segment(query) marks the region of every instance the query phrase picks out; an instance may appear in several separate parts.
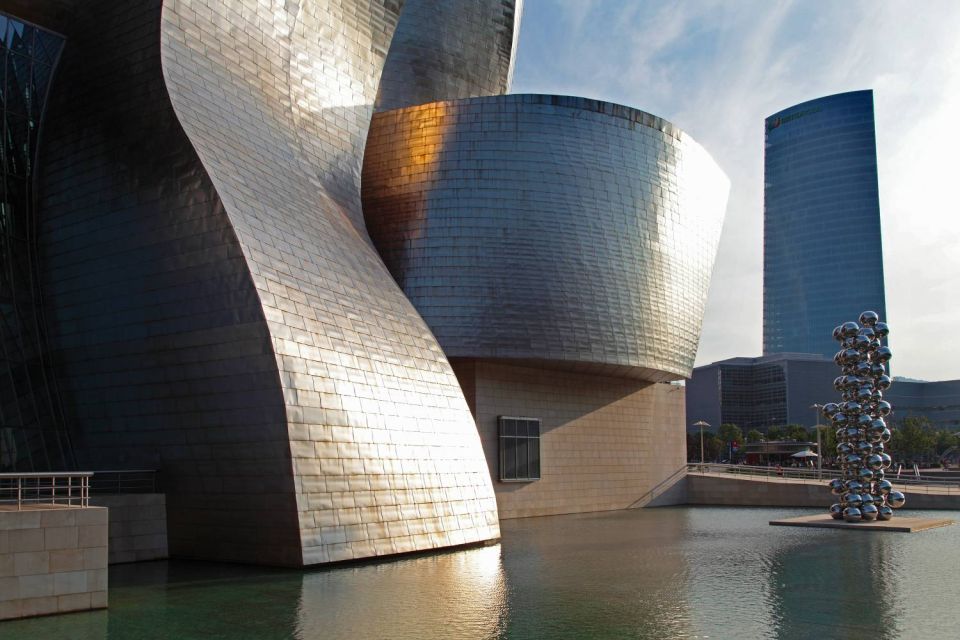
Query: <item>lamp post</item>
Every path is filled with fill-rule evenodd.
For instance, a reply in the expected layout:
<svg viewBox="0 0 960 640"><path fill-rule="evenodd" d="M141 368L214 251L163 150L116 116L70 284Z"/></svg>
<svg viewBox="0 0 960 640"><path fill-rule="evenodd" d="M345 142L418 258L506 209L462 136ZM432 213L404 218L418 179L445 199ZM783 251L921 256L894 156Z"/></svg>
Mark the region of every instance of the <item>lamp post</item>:
<svg viewBox="0 0 960 640"><path fill-rule="evenodd" d="M817 478L822 479L822 462L821 439L821 433L819 421L819 418L823 405L816 403L809 407L815 410L815 425L817 444Z"/></svg>
<svg viewBox="0 0 960 640"><path fill-rule="evenodd" d="M703 431L704 427L709 428L711 425L702 420L701 420L691 425L700 428L701 459L701 471L703 471L703 466L705 462L704 449L704 440Z"/></svg>

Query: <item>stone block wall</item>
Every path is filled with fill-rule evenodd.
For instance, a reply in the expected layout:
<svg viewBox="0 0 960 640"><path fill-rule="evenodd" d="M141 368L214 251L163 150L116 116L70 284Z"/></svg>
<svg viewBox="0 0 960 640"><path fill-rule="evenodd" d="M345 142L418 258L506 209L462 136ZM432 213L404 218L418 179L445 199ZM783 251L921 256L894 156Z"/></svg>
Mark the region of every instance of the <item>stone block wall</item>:
<svg viewBox="0 0 960 640"><path fill-rule="evenodd" d="M167 531L166 496L161 493L145 494L103 495L91 498L91 504L109 508L110 517L109 528L109 564L113 564L163 559L169 557Z"/></svg>
<svg viewBox="0 0 960 640"><path fill-rule="evenodd" d="M53 508L22 511L0 511L0 620L107 607L108 512L105 508L91 507L80 509Z"/></svg>
<svg viewBox="0 0 960 640"><path fill-rule="evenodd" d="M684 395L683 387L631 379L477 361L457 362L454 366L476 420L496 495L500 518L511 518L621 509L644 506L655 496L658 504L667 504L673 492L667 491L671 479L681 485L685 466ZM533 482L499 482L499 450L497 417L501 415L541 418L541 479ZM684 501L682 492L675 495L677 504Z"/></svg>

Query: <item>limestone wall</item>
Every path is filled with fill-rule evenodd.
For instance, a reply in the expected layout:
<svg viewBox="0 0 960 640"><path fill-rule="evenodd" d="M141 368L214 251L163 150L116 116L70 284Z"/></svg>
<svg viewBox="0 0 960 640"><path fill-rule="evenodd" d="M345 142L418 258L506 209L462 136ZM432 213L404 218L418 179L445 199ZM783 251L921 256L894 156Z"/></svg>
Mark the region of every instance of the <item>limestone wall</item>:
<svg viewBox="0 0 960 640"><path fill-rule="evenodd" d="M22 511L0 511L0 620L56 613L102 608L107 607L108 513L106 508L92 507L72 509L51 508Z"/></svg>

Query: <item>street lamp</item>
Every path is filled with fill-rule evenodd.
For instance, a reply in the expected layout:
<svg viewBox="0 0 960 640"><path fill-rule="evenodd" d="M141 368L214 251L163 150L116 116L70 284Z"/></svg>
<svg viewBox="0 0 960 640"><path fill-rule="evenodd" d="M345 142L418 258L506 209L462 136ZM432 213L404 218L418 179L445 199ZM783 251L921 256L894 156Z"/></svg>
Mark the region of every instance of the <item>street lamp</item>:
<svg viewBox="0 0 960 640"><path fill-rule="evenodd" d="M705 462L704 449L704 444L703 431L704 427L708 428L712 425L702 420L701 420L691 425L700 428L701 459L701 471L703 470L703 466Z"/></svg>
<svg viewBox="0 0 960 640"><path fill-rule="evenodd" d="M816 403L809 407L815 410L815 425L817 444L817 478L822 479L822 461L821 438L821 433L819 419L823 405Z"/></svg>

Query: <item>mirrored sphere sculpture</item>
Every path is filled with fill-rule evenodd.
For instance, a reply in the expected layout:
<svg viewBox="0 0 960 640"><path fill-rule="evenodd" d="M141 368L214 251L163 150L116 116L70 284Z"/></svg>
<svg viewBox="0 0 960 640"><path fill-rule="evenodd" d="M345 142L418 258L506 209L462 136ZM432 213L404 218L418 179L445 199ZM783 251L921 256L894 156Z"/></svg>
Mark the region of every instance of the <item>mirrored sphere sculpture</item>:
<svg viewBox="0 0 960 640"><path fill-rule="evenodd" d="M828 485L832 494L841 496L841 502L830 506L830 514L833 518L854 522L892 519L893 510L903 506L905 498L885 477L884 470L890 467L892 460L884 446L890 439L891 433L884 419L893 411L890 403L883 399L883 392L893 383L887 372L887 364L892 358L892 351L883 343L889 334L889 328L874 311L864 311L856 322L845 322L834 329L833 336L841 346L834 359L842 373L832 384L841 395L841 402L824 404L821 410L837 430L837 451L841 469L840 478L831 480Z"/></svg>

